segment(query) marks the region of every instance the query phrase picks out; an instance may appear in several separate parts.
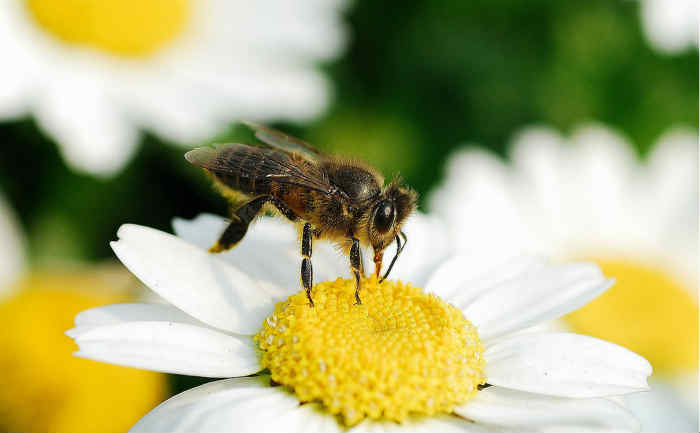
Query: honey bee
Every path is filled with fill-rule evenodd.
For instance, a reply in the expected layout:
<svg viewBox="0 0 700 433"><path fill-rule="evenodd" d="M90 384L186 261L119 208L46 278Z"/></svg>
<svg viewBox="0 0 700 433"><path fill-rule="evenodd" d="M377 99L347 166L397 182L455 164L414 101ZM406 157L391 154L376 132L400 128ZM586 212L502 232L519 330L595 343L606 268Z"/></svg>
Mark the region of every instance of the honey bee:
<svg viewBox="0 0 700 433"><path fill-rule="evenodd" d="M364 271L360 246L371 247L374 253L375 275L380 276L384 249L395 240L397 244L397 250L382 280L387 278L408 240L401 228L406 219L416 209L417 193L397 179L384 186L384 180L377 170L362 162L325 154L307 143L262 125L246 123L262 143L255 145L229 143L193 149L185 154L187 161L202 168L211 175L219 192L233 202L244 202L233 211L230 223L209 251L215 253L229 250L242 240L251 222L265 209L276 211L301 228L301 284L312 307L313 270L311 260L313 239L325 239L335 243L348 255L351 271L355 280L355 302L360 305L361 275Z"/></svg>

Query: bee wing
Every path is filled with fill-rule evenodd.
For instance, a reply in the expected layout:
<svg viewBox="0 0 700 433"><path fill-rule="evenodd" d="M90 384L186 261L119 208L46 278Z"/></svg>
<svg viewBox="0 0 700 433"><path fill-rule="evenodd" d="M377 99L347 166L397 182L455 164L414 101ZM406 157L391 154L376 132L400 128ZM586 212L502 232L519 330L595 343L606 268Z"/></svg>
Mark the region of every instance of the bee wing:
<svg viewBox="0 0 700 433"><path fill-rule="evenodd" d="M251 122L242 122L255 132L255 136L264 143L279 150L287 152L301 152L313 158L325 155L321 151L308 143L304 141L263 125Z"/></svg>
<svg viewBox="0 0 700 433"><path fill-rule="evenodd" d="M191 163L214 173L241 176L267 180L273 182L295 185L318 191L327 194L331 194L336 190L331 184L326 173L312 160L290 153L277 150L273 148L258 147L235 143L227 143L206 147L197 148L186 153L185 158Z"/></svg>

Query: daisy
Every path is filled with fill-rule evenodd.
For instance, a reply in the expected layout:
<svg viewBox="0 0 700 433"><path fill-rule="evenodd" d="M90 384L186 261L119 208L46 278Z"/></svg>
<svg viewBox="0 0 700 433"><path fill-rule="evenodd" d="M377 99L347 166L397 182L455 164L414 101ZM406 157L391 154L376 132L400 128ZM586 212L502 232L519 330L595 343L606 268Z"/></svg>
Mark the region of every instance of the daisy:
<svg viewBox="0 0 700 433"><path fill-rule="evenodd" d="M328 100L327 81L314 65L337 55L344 44L345 34L340 19L344 0L282 2L274 0L247 3L221 0L150 0L146 1L98 0L64 2L53 0L7 0L0 3L0 44L4 64L0 71L0 120L32 114L43 131L56 141L68 163L79 170L100 174L110 174L121 168L133 153L138 142L140 129L146 129L169 141L186 144L209 138L233 119L284 119L296 121L312 118L322 111Z"/></svg>
<svg viewBox="0 0 700 433"><path fill-rule="evenodd" d="M205 214L191 221L175 221L176 236L138 225L122 225L112 246L118 257L141 281L164 298L169 304L120 304L83 311L75 318L75 327L67 332L79 346L77 356L135 367L197 376L227 378L192 389L165 401L135 425L131 431L311 431L378 431L398 429L433 431L475 431L576 428L635 430L638 426L633 415L609 397L644 390L651 367L645 359L617 345L577 334L536 332L530 327L574 310L601 294L612 284L594 264L553 265L536 258L520 257L492 269L479 269L469 260L437 279L430 272L444 260L446 238L438 221L418 214L405 225L413 256L401 257L396 277L426 281L426 292L410 284L366 278L363 282L362 305L354 305L354 284L347 273L347 260L327 245L314 246L314 268L319 282L311 292L316 306L311 308L298 284L299 248L294 228L278 220L262 218L236 249L219 256L205 251L227 224L223 219Z"/></svg>
<svg viewBox="0 0 700 433"><path fill-rule="evenodd" d="M11 287L15 290L0 302L0 326L5 331L0 334L0 365L2 369L0 392L0 425L3 431L24 432L123 432L170 394L167 375L160 373L92 362L71 356L75 346L70 339L61 335L71 323L75 314L87 308L133 299L125 289L133 286L134 278L116 264L86 267L76 266L68 270L57 269L26 273ZM120 386L105 387L105 383L114 383Z"/></svg>
<svg viewBox="0 0 700 433"><path fill-rule="evenodd" d="M691 48L698 48L698 0L641 0L640 10L642 26L649 43L657 50L669 54L675 54Z"/></svg>
<svg viewBox="0 0 700 433"><path fill-rule="evenodd" d="M456 252L483 262L497 262L504 259L503 252L534 253L565 260L585 258L596 261L617 283L609 292L565 319L573 330L621 344L648 358L658 374L654 378L684 384L680 389L687 397L684 404L678 395L668 395L669 385L657 382L651 385L661 393L644 393L628 399L651 430L678 431L697 430L697 371L698 329L697 282L698 176L697 133L677 128L663 135L644 161L640 161L624 138L602 126L590 125L577 129L568 140L549 128L533 127L518 134L511 149L509 164L483 150L465 149L453 156L448 165L445 182L430 197L428 207L447 221Z"/></svg>

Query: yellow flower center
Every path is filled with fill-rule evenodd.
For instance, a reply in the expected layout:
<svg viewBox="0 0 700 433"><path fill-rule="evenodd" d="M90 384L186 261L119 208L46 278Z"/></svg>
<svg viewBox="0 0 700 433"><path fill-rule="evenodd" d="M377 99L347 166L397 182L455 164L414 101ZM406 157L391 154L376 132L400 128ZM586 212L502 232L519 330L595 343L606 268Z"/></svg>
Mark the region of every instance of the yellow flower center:
<svg viewBox="0 0 700 433"><path fill-rule="evenodd" d="M698 304L681 283L662 271L651 267L627 261L609 261L597 261L606 275L617 279L616 284L601 296L586 306L566 316L566 320L576 331L614 342L640 354L649 360L657 373L661 374L686 370L696 370L698 366Z"/></svg>
<svg viewBox="0 0 700 433"><path fill-rule="evenodd" d="M346 425L353 425L366 417L403 421L410 414L432 415L440 412L449 413L455 405L467 402L477 391L478 385L485 383L483 349L475 328L457 309L431 294L425 294L421 289L399 282L384 281L380 285L375 277L362 280L361 305L354 305L354 281L341 279L316 285L312 291L315 307L311 308L303 291L276 305L276 311L264 321L263 329L254 337L262 351L262 365L269 370L274 381L292 388L302 402L319 401L333 414L341 416Z"/></svg>
<svg viewBox="0 0 700 433"><path fill-rule="evenodd" d="M73 44L88 46L115 55L129 57L147 56L157 51L173 40L183 32L190 14L190 6L187 0L25 0L30 13L42 29L62 41Z"/></svg>
<svg viewBox="0 0 700 433"><path fill-rule="evenodd" d="M109 278L88 273L67 274L53 273L35 274L23 280L15 295L0 303L0 431L37 432L123 432L169 395L167 378L164 374L96 362L71 356L77 346L63 333L73 326L73 318L78 312L98 305L128 301L128 297L107 293L117 288Z"/></svg>

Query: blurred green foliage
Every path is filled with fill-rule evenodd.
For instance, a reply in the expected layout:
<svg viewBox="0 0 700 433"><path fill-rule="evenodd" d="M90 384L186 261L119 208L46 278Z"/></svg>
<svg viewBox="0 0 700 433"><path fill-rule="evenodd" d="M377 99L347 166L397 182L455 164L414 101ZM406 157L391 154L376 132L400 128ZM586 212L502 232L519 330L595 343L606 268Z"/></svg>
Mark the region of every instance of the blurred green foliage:
<svg viewBox="0 0 700 433"><path fill-rule="evenodd" d="M640 27L638 3L629 1L556 2L547 0L478 2L393 0L384 2L357 1L347 15L352 41L343 57L324 67L334 83L335 99L326 116L309 125L276 125L329 151L365 158L378 166L387 176L399 172L423 195L440 179L442 166L453 149L466 142L476 143L504 155L511 136L520 128L535 123L551 125L565 132L586 121L599 121L619 129L631 139L642 156L664 130L676 124L698 127L698 51L671 56L654 52L645 41ZM105 181L69 171L54 145L41 134L31 119L0 124L3 148L0 164L0 187L16 209L30 238L30 253L35 265L62 259L94 260L113 256L108 246L121 223L132 222L169 230L173 216L191 217L201 212L226 213L226 203L213 192L201 172L183 161L183 150L145 135L139 153L123 172ZM251 140L250 133L234 126L218 140Z"/></svg>

